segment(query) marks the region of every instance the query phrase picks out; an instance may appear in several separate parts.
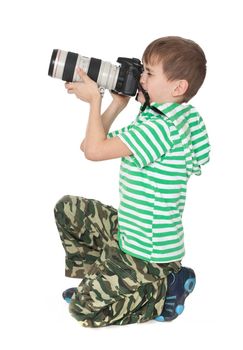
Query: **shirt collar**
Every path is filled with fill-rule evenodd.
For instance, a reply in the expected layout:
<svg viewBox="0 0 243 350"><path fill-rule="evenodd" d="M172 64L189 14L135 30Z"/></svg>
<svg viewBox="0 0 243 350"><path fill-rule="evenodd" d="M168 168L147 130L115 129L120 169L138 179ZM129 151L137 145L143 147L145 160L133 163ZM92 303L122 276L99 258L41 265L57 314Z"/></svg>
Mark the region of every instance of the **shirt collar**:
<svg viewBox="0 0 243 350"><path fill-rule="evenodd" d="M171 102L160 103L152 102L151 105L152 106L156 107L158 109L162 112L166 114L166 112L168 112L176 108L182 104ZM148 106L147 108L149 108Z"/></svg>
<svg viewBox="0 0 243 350"><path fill-rule="evenodd" d="M168 113L173 110L178 108L179 107L180 109L181 104L177 103L170 102L160 103L152 102L149 107L148 105L143 112L140 108L140 112L137 117L137 120L144 120L149 119L153 116L157 115L156 112L151 109L150 106L153 106L157 108L157 109L165 114ZM141 107L142 109L142 106Z"/></svg>

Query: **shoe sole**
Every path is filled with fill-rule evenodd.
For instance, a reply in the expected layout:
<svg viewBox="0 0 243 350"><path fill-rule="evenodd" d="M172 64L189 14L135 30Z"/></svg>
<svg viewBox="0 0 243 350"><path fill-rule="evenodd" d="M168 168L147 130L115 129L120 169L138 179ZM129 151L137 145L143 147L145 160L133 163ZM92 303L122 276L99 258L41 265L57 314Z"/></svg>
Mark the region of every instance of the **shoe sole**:
<svg viewBox="0 0 243 350"><path fill-rule="evenodd" d="M174 311L169 317L165 317L162 315L156 317L155 320L160 322L171 321L178 317L184 310L184 306L185 300L189 294L193 292L196 282L196 280L194 272L192 272L192 277L187 278L184 284L184 292L181 297L176 306ZM176 297L168 297L168 299L173 299Z"/></svg>
<svg viewBox="0 0 243 350"><path fill-rule="evenodd" d="M69 289L64 291L62 294L63 299L69 304L70 304L72 299L72 295L77 291L77 288L73 287L74 288L69 288Z"/></svg>

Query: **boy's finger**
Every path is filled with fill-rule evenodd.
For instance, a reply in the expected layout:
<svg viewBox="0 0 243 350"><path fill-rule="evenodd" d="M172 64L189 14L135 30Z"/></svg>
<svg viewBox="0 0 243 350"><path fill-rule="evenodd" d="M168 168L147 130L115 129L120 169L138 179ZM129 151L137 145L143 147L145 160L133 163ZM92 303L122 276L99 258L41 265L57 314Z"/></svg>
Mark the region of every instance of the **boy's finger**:
<svg viewBox="0 0 243 350"><path fill-rule="evenodd" d="M77 72L80 77L84 82L90 80L90 79L83 69L79 68L77 68Z"/></svg>

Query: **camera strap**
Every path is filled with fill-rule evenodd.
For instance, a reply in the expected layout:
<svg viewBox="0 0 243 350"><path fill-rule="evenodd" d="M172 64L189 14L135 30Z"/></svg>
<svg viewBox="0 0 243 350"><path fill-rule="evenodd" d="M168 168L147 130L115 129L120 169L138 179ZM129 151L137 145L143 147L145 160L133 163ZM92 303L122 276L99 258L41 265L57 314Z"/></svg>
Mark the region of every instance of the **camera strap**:
<svg viewBox="0 0 243 350"><path fill-rule="evenodd" d="M158 114L166 116L163 112L158 109L157 107L153 106L150 105L150 97L148 93L142 86L140 82L139 82L138 86L139 88L142 92L145 98L145 102L141 108L141 112L143 112L146 108L147 107L148 107Z"/></svg>
<svg viewBox="0 0 243 350"><path fill-rule="evenodd" d="M144 96L145 100L145 102L141 108L142 113L146 108L148 106L150 106L150 97L148 93L142 86L140 82L139 81L138 86L139 90L141 90ZM137 101L137 96L136 99Z"/></svg>

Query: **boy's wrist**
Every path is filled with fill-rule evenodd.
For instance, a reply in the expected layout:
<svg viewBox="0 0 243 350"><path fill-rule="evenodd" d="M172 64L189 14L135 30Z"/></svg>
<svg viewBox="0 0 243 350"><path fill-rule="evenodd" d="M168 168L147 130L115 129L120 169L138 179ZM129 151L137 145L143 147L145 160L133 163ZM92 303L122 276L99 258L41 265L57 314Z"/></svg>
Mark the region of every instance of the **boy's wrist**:
<svg viewBox="0 0 243 350"><path fill-rule="evenodd" d="M92 98L91 99L90 104L98 104L96 103L100 104L101 102L102 96L99 90L97 90L97 92L93 94Z"/></svg>
<svg viewBox="0 0 243 350"><path fill-rule="evenodd" d="M128 102L129 101L125 102L127 101L122 102L118 101L115 99L113 99L111 103L111 105L115 111L116 110L119 113L120 112L127 106Z"/></svg>

